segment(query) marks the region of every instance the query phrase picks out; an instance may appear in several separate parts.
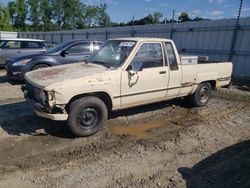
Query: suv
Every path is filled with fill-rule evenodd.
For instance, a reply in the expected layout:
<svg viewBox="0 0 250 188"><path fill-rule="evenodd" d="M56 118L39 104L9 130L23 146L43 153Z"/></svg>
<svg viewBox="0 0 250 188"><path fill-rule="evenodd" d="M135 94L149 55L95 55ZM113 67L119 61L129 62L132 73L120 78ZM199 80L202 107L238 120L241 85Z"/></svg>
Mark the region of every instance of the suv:
<svg viewBox="0 0 250 188"><path fill-rule="evenodd" d="M70 41L64 42L52 48L47 50L44 54L37 54L25 56L21 56L16 58L7 60L6 63L7 77L9 81L24 80L24 74L27 72L42 68L58 65L73 63L84 61L89 56L94 52L99 50L103 42L99 41L74 40Z"/></svg>
<svg viewBox="0 0 250 188"><path fill-rule="evenodd" d="M5 61L9 58L11 58L18 55L36 54L41 52L46 51L46 47L43 40L31 39L16 38L14 39L1 39L0 42L0 67L4 67L5 65Z"/></svg>

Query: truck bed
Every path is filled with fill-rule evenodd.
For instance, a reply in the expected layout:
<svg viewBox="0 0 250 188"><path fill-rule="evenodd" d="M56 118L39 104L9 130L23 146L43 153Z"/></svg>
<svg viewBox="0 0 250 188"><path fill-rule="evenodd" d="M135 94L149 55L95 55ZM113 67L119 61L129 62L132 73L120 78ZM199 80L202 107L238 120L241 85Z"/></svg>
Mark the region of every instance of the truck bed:
<svg viewBox="0 0 250 188"><path fill-rule="evenodd" d="M187 84L191 84L189 85L193 87L188 88L188 87L182 89L181 94L192 92L196 88L198 84L207 81L214 81L215 85L215 87L220 87L224 86L229 85L229 84L231 80L232 69L233 67L231 62L215 61L201 61L200 63L196 64L186 64L182 65L182 72L183 76L182 79L182 83Z"/></svg>
<svg viewBox="0 0 250 188"><path fill-rule="evenodd" d="M206 64L219 63L227 63L224 61L219 61L205 60L198 60L198 64Z"/></svg>

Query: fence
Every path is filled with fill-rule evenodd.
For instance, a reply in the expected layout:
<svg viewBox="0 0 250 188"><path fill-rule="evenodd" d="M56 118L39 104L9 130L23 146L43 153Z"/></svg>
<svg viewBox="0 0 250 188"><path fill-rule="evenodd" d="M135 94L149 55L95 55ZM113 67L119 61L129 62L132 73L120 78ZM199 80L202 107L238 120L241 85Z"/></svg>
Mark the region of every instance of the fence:
<svg viewBox="0 0 250 188"><path fill-rule="evenodd" d="M10 32L0 31L0 39L7 38L17 38L18 34L17 32Z"/></svg>
<svg viewBox="0 0 250 188"><path fill-rule="evenodd" d="M153 37L172 38L175 42L180 53L189 54L208 55L210 60L228 60L232 55L232 60L234 64L233 76L238 79L250 80L250 18L242 18L239 23L239 27L235 27L236 19L211 20L207 21L191 22L168 24L134 26L107 28L97 28L78 30L54 32L20 32L18 37L29 38L37 38L46 40L46 41L58 43L66 40L77 39L103 40L120 37ZM237 36L234 47L232 47L233 42L233 32L237 32Z"/></svg>

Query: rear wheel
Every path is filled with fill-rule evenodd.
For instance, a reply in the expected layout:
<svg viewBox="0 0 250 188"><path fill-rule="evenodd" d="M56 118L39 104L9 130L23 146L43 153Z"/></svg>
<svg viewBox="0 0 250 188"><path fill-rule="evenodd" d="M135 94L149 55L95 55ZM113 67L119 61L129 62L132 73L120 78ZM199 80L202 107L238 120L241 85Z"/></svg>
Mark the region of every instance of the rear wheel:
<svg viewBox="0 0 250 188"><path fill-rule="evenodd" d="M201 107L206 106L209 101L211 97L211 93L212 89L211 88L211 84L209 83L204 83L200 84L197 88L195 92L191 97L191 101L194 106Z"/></svg>
<svg viewBox="0 0 250 188"><path fill-rule="evenodd" d="M85 136L89 136L94 134L99 131L107 119L108 115L107 107L106 106L103 101L96 97L84 97L82 98L77 100L73 102L70 106L68 121L68 125L73 134L80 137Z"/></svg>
<svg viewBox="0 0 250 188"><path fill-rule="evenodd" d="M49 67L49 65L43 64L37 64L39 65L35 65L32 69L32 71L35 70Z"/></svg>

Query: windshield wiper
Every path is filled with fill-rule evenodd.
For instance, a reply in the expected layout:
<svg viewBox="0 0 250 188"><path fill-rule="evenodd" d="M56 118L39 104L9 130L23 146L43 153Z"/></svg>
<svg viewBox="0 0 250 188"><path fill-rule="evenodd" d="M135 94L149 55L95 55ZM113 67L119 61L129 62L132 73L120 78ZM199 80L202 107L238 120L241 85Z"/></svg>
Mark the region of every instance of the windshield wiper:
<svg viewBox="0 0 250 188"><path fill-rule="evenodd" d="M98 61L88 61L88 63L92 63L104 66L105 67L110 69L111 67L111 66L104 62Z"/></svg>

